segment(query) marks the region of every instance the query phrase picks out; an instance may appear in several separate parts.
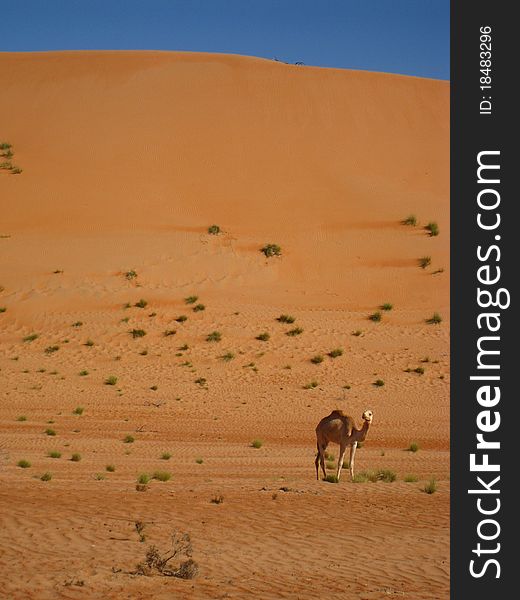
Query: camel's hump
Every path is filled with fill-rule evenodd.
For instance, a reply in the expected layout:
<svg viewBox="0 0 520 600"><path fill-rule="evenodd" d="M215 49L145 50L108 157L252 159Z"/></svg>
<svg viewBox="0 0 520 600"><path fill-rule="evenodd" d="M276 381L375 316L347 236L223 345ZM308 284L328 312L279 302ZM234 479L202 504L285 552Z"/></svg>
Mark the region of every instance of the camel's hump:
<svg viewBox="0 0 520 600"><path fill-rule="evenodd" d="M339 409L334 409L329 416L332 418L339 418L343 417L344 418L348 418L348 416L344 411Z"/></svg>

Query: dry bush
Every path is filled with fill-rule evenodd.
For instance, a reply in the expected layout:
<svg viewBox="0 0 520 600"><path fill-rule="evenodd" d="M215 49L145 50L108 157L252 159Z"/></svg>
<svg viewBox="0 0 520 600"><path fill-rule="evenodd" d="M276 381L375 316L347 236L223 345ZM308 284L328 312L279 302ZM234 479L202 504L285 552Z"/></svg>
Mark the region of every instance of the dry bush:
<svg viewBox="0 0 520 600"><path fill-rule="evenodd" d="M174 531L171 538L171 550L162 554L155 545L150 546L146 552L145 561L137 565L135 573L139 575L151 576L157 574L185 579L193 579L198 573L198 564L191 558L193 551L191 540L189 534ZM173 566L176 562L178 566Z"/></svg>

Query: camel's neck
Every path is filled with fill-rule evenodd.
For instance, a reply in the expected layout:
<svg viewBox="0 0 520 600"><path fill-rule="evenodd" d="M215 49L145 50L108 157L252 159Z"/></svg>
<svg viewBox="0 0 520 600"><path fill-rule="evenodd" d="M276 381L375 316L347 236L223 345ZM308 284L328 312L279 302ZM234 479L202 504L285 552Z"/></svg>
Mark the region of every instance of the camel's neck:
<svg viewBox="0 0 520 600"><path fill-rule="evenodd" d="M357 441L361 441L361 442L365 440L370 426L370 424L368 421L364 421L362 428L358 430L356 430L357 436L356 434L357 440Z"/></svg>

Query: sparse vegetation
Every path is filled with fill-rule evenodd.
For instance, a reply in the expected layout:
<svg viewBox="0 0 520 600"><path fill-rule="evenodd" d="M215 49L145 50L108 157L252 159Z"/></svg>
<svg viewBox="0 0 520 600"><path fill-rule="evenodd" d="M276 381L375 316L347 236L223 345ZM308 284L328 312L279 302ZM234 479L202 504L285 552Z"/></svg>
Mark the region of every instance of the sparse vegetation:
<svg viewBox="0 0 520 600"><path fill-rule="evenodd" d="M418 225L417 224L417 219L415 215L413 214L411 214L407 216L402 222L403 225L414 226Z"/></svg>
<svg viewBox="0 0 520 600"><path fill-rule="evenodd" d="M419 446L416 442L412 442L408 448L408 451L415 453L419 450Z"/></svg>
<svg viewBox="0 0 520 600"><path fill-rule="evenodd" d="M424 374L425 370L423 367L416 367L414 370L415 373L422 375Z"/></svg>
<svg viewBox="0 0 520 600"><path fill-rule="evenodd" d="M169 460L172 456L172 454L168 452L163 452L160 457L162 461L163 460Z"/></svg>
<svg viewBox="0 0 520 600"><path fill-rule="evenodd" d="M107 472L115 472L116 468L115 465L111 464L107 464L105 468Z"/></svg>
<svg viewBox="0 0 520 600"><path fill-rule="evenodd" d="M252 441L251 444L252 447L258 449L262 447L263 443L260 439L256 439Z"/></svg>
<svg viewBox="0 0 520 600"><path fill-rule="evenodd" d="M428 494L434 494L437 490L437 483L435 479L431 478L429 482L424 486L423 491Z"/></svg>
<svg viewBox="0 0 520 600"><path fill-rule="evenodd" d="M228 362L234 359L235 358L235 354L232 352L227 352L227 353L219 357L223 360L223 361Z"/></svg>
<svg viewBox="0 0 520 600"><path fill-rule="evenodd" d="M425 321L429 324L439 324L442 322L442 318L440 314L436 312L432 315L433 316Z"/></svg>
<svg viewBox="0 0 520 600"><path fill-rule="evenodd" d="M383 303L380 308L384 311L391 311L393 308L393 304L386 302L387 303Z"/></svg>
<svg viewBox="0 0 520 600"><path fill-rule="evenodd" d="M336 358L342 356L344 353L343 349L339 348L338 348L331 350L328 354L328 356L331 358Z"/></svg>
<svg viewBox="0 0 520 600"><path fill-rule="evenodd" d="M82 376L86 376L90 373L86 370L83 370L79 372L79 375Z"/></svg>
<svg viewBox="0 0 520 600"><path fill-rule="evenodd" d="M206 340L206 341L211 342L220 342L222 337L222 335L221 333L217 331L214 331L207 335Z"/></svg>
<svg viewBox="0 0 520 600"><path fill-rule="evenodd" d="M438 224L435 222L429 222L425 227L425 229L430 233L428 234L432 237L438 236L440 232Z"/></svg>
<svg viewBox="0 0 520 600"><path fill-rule="evenodd" d="M35 340L39 337L38 334L34 333L24 337L23 340L25 342L31 342Z"/></svg>
<svg viewBox="0 0 520 600"><path fill-rule="evenodd" d="M405 475L404 480L405 482L410 483L414 483L418 481L418 479L417 475L413 474L407 474L409 475Z"/></svg>
<svg viewBox="0 0 520 600"><path fill-rule="evenodd" d="M206 307L204 306L206 305L202 304L199 303L194 306L192 310L195 312L199 312L204 311Z"/></svg>
<svg viewBox="0 0 520 600"><path fill-rule="evenodd" d="M143 337L146 335L146 331L142 329L132 329L130 332L130 333L134 339Z"/></svg>
<svg viewBox="0 0 520 600"><path fill-rule="evenodd" d="M40 480L46 482L51 480L52 479L52 475L50 472L46 472L41 475Z"/></svg>
<svg viewBox="0 0 520 600"><path fill-rule="evenodd" d="M387 469L377 469L379 470L362 471L354 475L353 482L356 483L363 483L370 482L375 483L381 481L389 483L393 482L397 479L397 475L394 471Z"/></svg>
<svg viewBox="0 0 520 600"><path fill-rule="evenodd" d="M270 243L261 248L261 251L267 258L277 256L281 256L281 252L282 252L281 248L278 244L274 244Z"/></svg>
<svg viewBox="0 0 520 600"><path fill-rule="evenodd" d="M155 471L153 474L153 479L163 482L169 481L171 478L171 473L170 473L166 471Z"/></svg>
<svg viewBox="0 0 520 600"><path fill-rule="evenodd" d="M194 304L197 302L198 298L198 296L193 295L185 298L184 301L187 304Z"/></svg>
<svg viewBox="0 0 520 600"><path fill-rule="evenodd" d="M26 468L30 468L31 466L31 462L27 460L23 459L22 459L18 461L17 466L24 469Z"/></svg>
<svg viewBox="0 0 520 600"><path fill-rule="evenodd" d="M429 256L425 256L418 259L419 265L422 269L426 269L431 263L431 257Z"/></svg>
<svg viewBox="0 0 520 600"><path fill-rule="evenodd" d="M214 235L218 235L219 234L221 230L219 226L217 225L210 225L212 226L208 227L208 234Z"/></svg>
<svg viewBox="0 0 520 600"><path fill-rule="evenodd" d="M61 452L56 450L52 450L54 451L49 451L47 456L50 458L57 459L61 458Z"/></svg>
<svg viewBox="0 0 520 600"><path fill-rule="evenodd" d="M335 484L339 483L338 477L336 475L332 474L328 474L323 480L329 483L333 483Z"/></svg>
<svg viewBox="0 0 520 600"><path fill-rule="evenodd" d="M295 318L292 316L285 314L281 314L276 320L280 322L281 323L287 324L291 324L295 322Z"/></svg>
<svg viewBox="0 0 520 600"><path fill-rule="evenodd" d="M74 328L80 327L84 324L83 323L82 321L77 321L72 324L72 327L76 327Z"/></svg>
<svg viewBox="0 0 520 600"><path fill-rule="evenodd" d="M150 387L150 390L155 391L159 390L158 389L158 386L156 385L154 385Z"/></svg>
<svg viewBox="0 0 520 600"><path fill-rule="evenodd" d="M299 335L303 333L303 329L299 327L297 327L295 328L290 330L286 332L286 335L293 337Z"/></svg>
<svg viewBox="0 0 520 600"><path fill-rule="evenodd" d="M310 360L311 363L315 364L319 364L323 362L324 358L322 355L314 355Z"/></svg>
<svg viewBox="0 0 520 600"><path fill-rule="evenodd" d="M203 464L204 461L203 460L201 457L199 457L195 459L195 462L198 464Z"/></svg>
<svg viewBox="0 0 520 600"><path fill-rule="evenodd" d="M47 428L44 433L48 436L56 436L56 432L55 430L51 428Z"/></svg>
<svg viewBox="0 0 520 600"><path fill-rule="evenodd" d="M82 458L80 453L73 453L70 460L73 462L80 462Z"/></svg>
<svg viewBox="0 0 520 600"><path fill-rule="evenodd" d="M17 415L16 421L21 422L27 421L27 416L23 415L19 415L18 417Z"/></svg>
<svg viewBox="0 0 520 600"><path fill-rule="evenodd" d="M137 483L142 485L146 485L150 482L151 478L149 474L145 473L141 473L138 477L137 479Z"/></svg>
<svg viewBox="0 0 520 600"><path fill-rule="evenodd" d="M368 316L369 320L373 321L374 322L380 322L382 318L382 315L380 311L376 311L376 312Z"/></svg>
<svg viewBox="0 0 520 600"><path fill-rule="evenodd" d="M128 280L132 280L136 278L137 278L138 275L136 271L132 269L132 270L125 272L125 278Z"/></svg>
<svg viewBox="0 0 520 600"><path fill-rule="evenodd" d="M134 443L135 439L132 435L128 434L123 438L123 442L127 444L132 443Z"/></svg>
<svg viewBox="0 0 520 600"><path fill-rule="evenodd" d="M215 495L210 501L210 503L216 504L218 505L223 503L224 502L224 498L222 494L217 494L219 495Z"/></svg>
<svg viewBox="0 0 520 600"><path fill-rule="evenodd" d="M168 329L170 330L165 330L163 335L165 336L163 337L169 337L175 335L177 333L176 330L174 330Z"/></svg>
<svg viewBox="0 0 520 600"><path fill-rule="evenodd" d="M188 534L181 534L174 532L172 539L171 548L169 552L162 556L156 546L150 546L147 551L144 563L138 564L134 574L149 576L157 572L161 575L175 577L182 579L191 579L195 578L198 572L198 564L191 558L192 554L192 545ZM179 566L173 569L169 568L169 562L174 559L180 561Z"/></svg>
<svg viewBox="0 0 520 600"><path fill-rule="evenodd" d="M118 379L116 376L112 375L110 375L104 380L104 384L106 385L115 386L117 383Z"/></svg>
<svg viewBox="0 0 520 600"><path fill-rule="evenodd" d="M1 307L0 308L0 313L5 313L7 310L8 309L4 306L3 306Z"/></svg>
<svg viewBox="0 0 520 600"><path fill-rule="evenodd" d="M139 308L144 309L148 304L147 300L141 299L139 301L134 304L134 306Z"/></svg>
<svg viewBox="0 0 520 600"><path fill-rule="evenodd" d="M181 315L175 319L175 321L181 323L185 322L188 318L186 315Z"/></svg>
<svg viewBox="0 0 520 600"><path fill-rule="evenodd" d="M384 381L380 379L376 379L378 380L374 381L373 385L377 387L381 387L385 385Z"/></svg>
<svg viewBox="0 0 520 600"><path fill-rule="evenodd" d="M94 475L94 479L99 481L104 480L105 480L106 477L105 476L103 473L97 473Z"/></svg>
<svg viewBox="0 0 520 600"><path fill-rule="evenodd" d="M270 338L270 334L266 332L264 332L258 335L254 338L260 341L268 341Z"/></svg>
<svg viewBox="0 0 520 600"><path fill-rule="evenodd" d="M356 337L358 337L362 335L362 331L360 330L356 330L352 332L352 335Z"/></svg>
<svg viewBox="0 0 520 600"><path fill-rule="evenodd" d="M55 345L51 345L53 346L49 346L45 349L45 353L48 355L52 354L56 352L60 349L59 346Z"/></svg>
<svg viewBox="0 0 520 600"><path fill-rule="evenodd" d="M303 389L313 389L317 387L319 385L317 381L314 380L308 383L303 386Z"/></svg>
<svg viewBox="0 0 520 600"><path fill-rule="evenodd" d="M88 347L92 347L94 346L94 342L90 339L87 339L87 340L84 345Z"/></svg>

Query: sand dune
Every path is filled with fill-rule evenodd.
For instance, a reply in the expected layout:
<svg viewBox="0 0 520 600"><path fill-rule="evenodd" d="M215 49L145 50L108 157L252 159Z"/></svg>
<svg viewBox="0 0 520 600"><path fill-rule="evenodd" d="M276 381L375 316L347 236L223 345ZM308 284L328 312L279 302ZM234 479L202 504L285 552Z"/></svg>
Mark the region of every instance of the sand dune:
<svg viewBox="0 0 520 600"><path fill-rule="evenodd" d="M241 56L158 52L63 52L34 54L0 54L0 142L10 142L20 174L0 169L0 354L2 401L0 408L0 510L0 565L6 598L201 598L323 598L323 584L331 598L376 599L394 595L415 600L449 597L449 85L445 82L384 74L295 66ZM397 482L334 485L314 481L314 426L336 406L359 418L367 406L374 410L374 424L357 458L357 469L393 469ZM201 575L192 581L128 575L151 543L166 549L172 529L190 532ZM161 469L173 474L169 482L152 481L146 493L135 491L137 475ZM259 250L268 242L281 245L282 257L266 258ZM367 318L386 301L394 306L376 323ZM133 523L146 521L146 543L140 543ZM420 490L432 476L440 488L430 496ZM431 237L423 227L433 220L441 233ZM400 223L412 212L419 219L416 227ZM426 323L435 311L444 318L439 326ZM283 313L296 317L292 325L275 320ZM223 334L220 342L205 341L212 330ZM345 352L334 360L326 354L336 347ZM413 441L421 446L417 453L403 451ZM212 223L221 226L220 235L207 234ZM419 268L420 257L432 257L430 266ZM416 484L402 481L411 472L418 476ZM309 362L314 355L324 355L320 365ZM23 458L32 464L25 469L15 466ZM262 448L251 448L252 439L262 439ZM130 330L144 330L145 336L133 338ZM222 493L222 505L209 502ZM301 335L285 335L297 326ZM116 385L103 384L113 374Z"/></svg>

